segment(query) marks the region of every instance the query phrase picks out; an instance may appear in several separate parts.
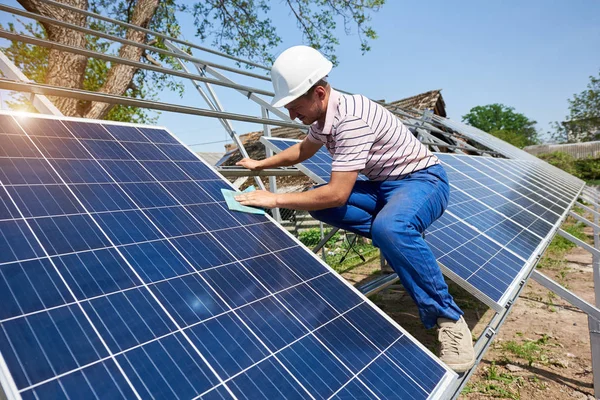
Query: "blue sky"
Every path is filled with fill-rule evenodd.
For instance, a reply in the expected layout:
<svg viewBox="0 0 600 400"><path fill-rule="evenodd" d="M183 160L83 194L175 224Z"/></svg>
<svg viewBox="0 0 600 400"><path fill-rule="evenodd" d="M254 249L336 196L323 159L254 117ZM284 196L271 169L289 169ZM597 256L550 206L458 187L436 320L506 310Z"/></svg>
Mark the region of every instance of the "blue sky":
<svg viewBox="0 0 600 400"><path fill-rule="evenodd" d="M568 99L585 89L591 75L596 75L600 69L600 2L593 0L555 1L449 1L407 2L390 0L378 13L372 14L372 25L380 37L371 43L373 50L361 56L357 35L347 36L340 32L340 45L337 50L340 65L330 73L330 82L336 87L377 99L392 101L433 89L442 89L449 117L458 120L474 106L502 102L538 122L538 129L543 133L549 130L551 122L562 120L568 113ZM211 119L163 112L158 121L189 144L227 140L227 135L218 122ZM275 55L290 46L302 43L302 38L282 1L272 2L271 16L284 42L274 50ZM226 111L259 116L260 109L238 93L226 88L218 88L217 92ZM186 84L186 93L182 99L170 92L160 93L160 101L207 108L202 99L190 85ZM190 18L182 18L184 38L194 42L194 28ZM238 134L263 128L259 125L232 122ZM192 147L198 151L223 151L223 142ZM269 85L245 79L238 81L269 89ZM195 52L195 57L215 60L214 57ZM3 13L0 17L0 23L4 23L11 17Z"/></svg>

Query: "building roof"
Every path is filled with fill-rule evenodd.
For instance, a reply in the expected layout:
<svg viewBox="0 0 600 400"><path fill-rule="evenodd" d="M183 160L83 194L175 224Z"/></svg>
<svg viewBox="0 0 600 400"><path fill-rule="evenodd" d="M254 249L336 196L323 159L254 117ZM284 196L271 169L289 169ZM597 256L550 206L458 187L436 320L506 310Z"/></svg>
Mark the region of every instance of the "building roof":
<svg viewBox="0 0 600 400"><path fill-rule="evenodd" d="M198 152L197 154L207 162L211 165L215 166L217 162L223 157L224 153L218 152Z"/></svg>
<svg viewBox="0 0 600 400"><path fill-rule="evenodd" d="M433 90L413 96L389 103L389 108L398 107L408 111L413 109L420 110L433 110L435 115L446 117L445 103L441 93L442 88L437 90Z"/></svg>

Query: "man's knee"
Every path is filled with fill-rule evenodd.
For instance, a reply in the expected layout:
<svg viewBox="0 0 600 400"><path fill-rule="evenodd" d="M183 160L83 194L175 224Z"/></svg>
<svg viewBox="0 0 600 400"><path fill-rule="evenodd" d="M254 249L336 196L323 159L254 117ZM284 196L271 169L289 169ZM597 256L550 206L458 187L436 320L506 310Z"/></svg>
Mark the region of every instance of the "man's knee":
<svg viewBox="0 0 600 400"><path fill-rule="evenodd" d="M325 210L312 210L314 211L309 211L309 213L311 216L313 218L320 221L324 222L327 218L327 212L326 214Z"/></svg>
<svg viewBox="0 0 600 400"><path fill-rule="evenodd" d="M371 233L373 241L379 246L393 242L397 243L402 241L409 240L413 234L417 233L415 228L410 222L391 218L387 218L384 216L378 216L375 220L372 225Z"/></svg>

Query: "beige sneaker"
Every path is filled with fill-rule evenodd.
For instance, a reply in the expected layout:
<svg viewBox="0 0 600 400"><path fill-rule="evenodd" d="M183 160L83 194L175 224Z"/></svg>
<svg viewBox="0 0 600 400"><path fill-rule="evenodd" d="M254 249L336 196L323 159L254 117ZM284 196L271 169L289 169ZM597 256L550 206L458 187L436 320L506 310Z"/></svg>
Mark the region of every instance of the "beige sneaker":
<svg viewBox="0 0 600 400"><path fill-rule="evenodd" d="M475 355L472 340L471 333L462 315L459 320L455 321L444 318L438 318L437 323L439 328L438 335L438 339L440 343L440 359L452 369L458 373L464 372L470 369L475 363Z"/></svg>

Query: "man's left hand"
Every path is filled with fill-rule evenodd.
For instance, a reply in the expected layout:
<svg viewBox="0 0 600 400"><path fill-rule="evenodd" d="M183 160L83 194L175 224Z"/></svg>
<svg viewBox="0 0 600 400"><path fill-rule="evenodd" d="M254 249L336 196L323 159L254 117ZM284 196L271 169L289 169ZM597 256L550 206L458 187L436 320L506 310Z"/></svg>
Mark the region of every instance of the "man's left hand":
<svg viewBox="0 0 600 400"><path fill-rule="evenodd" d="M242 193L234 197L234 199L243 205L247 206L251 206L263 208L275 208L277 205L277 194L272 193L268 191L260 190L256 190L254 191Z"/></svg>

